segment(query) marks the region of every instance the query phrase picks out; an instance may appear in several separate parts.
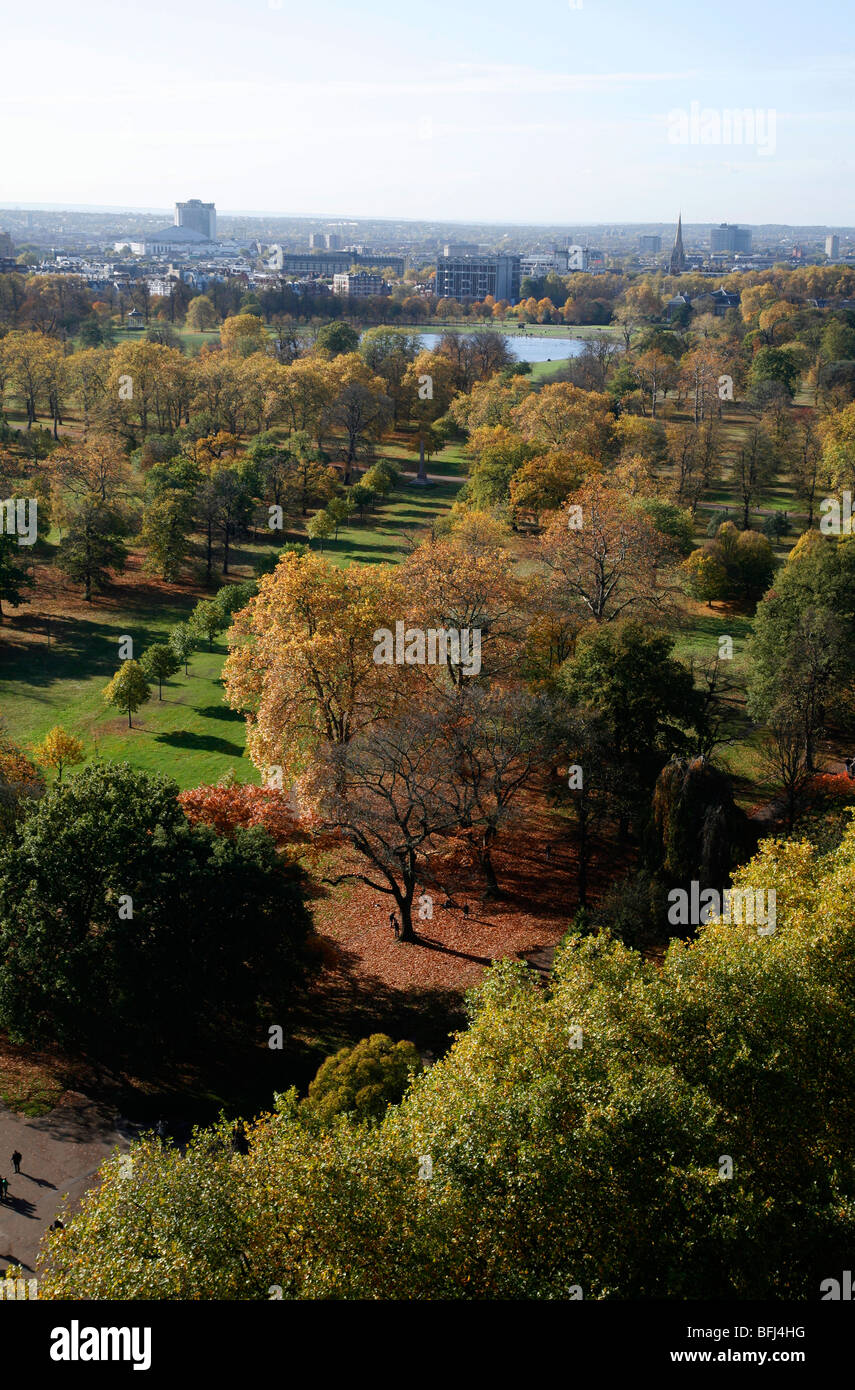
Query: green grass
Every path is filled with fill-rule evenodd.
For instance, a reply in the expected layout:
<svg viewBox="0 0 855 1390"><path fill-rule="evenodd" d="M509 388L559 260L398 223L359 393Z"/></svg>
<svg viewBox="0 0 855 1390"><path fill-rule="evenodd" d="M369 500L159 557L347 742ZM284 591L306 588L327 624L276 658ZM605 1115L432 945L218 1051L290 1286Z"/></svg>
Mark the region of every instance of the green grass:
<svg viewBox="0 0 855 1390"><path fill-rule="evenodd" d="M170 627L187 618L199 595L166 593L153 584L138 588L122 584L121 577L104 597L50 620L50 644L35 588L32 604L11 612L0 630L0 715L10 738L28 750L57 724L83 741L86 759L125 760L144 771L167 773L182 789L215 781L233 769L240 782L258 782L260 777L245 754L244 718L224 704L221 673L227 650L225 634L193 655L187 677L181 671L164 684L162 701L154 684L150 700L134 714L130 729L126 715L104 704L103 691L119 664L119 638L132 636L134 656L138 658L149 645L166 639ZM452 482L417 487L404 481L383 505L360 522L356 515L323 550L332 564L399 562L407 552L406 536L425 526L451 506L461 484ZM250 577L256 556L270 553L270 543L247 542L232 548L231 566L234 577ZM287 538L304 539L300 529Z"/></svg>

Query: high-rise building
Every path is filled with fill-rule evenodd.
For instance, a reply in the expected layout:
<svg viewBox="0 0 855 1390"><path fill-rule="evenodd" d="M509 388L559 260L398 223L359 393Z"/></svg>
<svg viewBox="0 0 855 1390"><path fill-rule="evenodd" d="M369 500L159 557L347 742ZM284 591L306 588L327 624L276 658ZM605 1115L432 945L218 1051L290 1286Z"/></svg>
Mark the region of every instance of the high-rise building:
<svg viewBox="0 0 855 1390"><path fill-rule="evenodd" d="M497 300L506 300L510 303L516 303L519 298L521 273L519 255L439 256L437 263L435 294L439 297L461 300L482 300L490 294Z"/></svg>
<svg viewBox="0 0 855 1390"><path fill-rule="evenodd" d="M185 202L179 202L175 203L174 225L194 231L211 241L216 241L216 211L214 203L204 203L197 199L192 199Z"/></svg>
<svg viewBox="0 0 855 1390"><path fill-rule="evenodd" d="M361 271L356 273L336 273L333 278L333 289L335 294L353 298L360 297L387 296L390 292L390 288L380 275Z"/></svg>
<svg viewBox="0 0 855 1390"><path fill-rule="evenodd" d="M710 253L752 254L752 234L750 229L724 223L710 230Z"/></svg>
<svg viewBox="0 0 855 1390"><path fill-rule="evenodd" d="M327 250L334 251L340 250L342 246L342 238L339 234L333 233L325 233L325 246Z"/></svg>
<svg viewBox="0 0 855 1390"><path fill-rule="evenodd" d="M838 234L831 234L826 237L825 246L825 253L828 258L835 261L839 256L840 252L840 240Z"/></svg>
<svg viewBox="0 0 855 1390"><path fill-rule="evenodd" d="M325 239L323 233L314 232L309 234L309 250L315 250L322 249L325 244Z"/></svg>
<svg viewBox="0 0 855 1390"><path fill-rule="evenodd" d="M669 273L673 275L680 274L686 269L686 258L683 244L682 235L681 212L678 217L678 221L674 244L670 255L669 266Z"/></svg>
<svg viewBox="0 0 855 1390"><path fill-rule="evenodd" d="M641 254L657 254L661 253L662 245L662 239L661 235L640 235L638 239L638 249Z"/></svg>

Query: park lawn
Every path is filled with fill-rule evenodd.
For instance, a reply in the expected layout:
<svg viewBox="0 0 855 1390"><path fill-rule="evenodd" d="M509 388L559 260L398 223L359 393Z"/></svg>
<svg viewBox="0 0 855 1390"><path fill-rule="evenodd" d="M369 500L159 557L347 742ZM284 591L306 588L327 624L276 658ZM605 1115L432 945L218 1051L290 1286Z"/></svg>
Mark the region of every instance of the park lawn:
<svg viewBox="0 0 855 1390"><path fill-rule="evenodd" d="M258 775L244 754L245 735L243 717L224 704L220 675L226 652L224 636L217 639L210 651L205 647L192 656L188 677L181 671L164 683L162 701L154 684L150 700L133 715L133 728L128 728L127 715L104 704L103 691L118 664L118 639L125 635L133 636L135 657L155 641L165 640L171 625L187 617L192 601L182 608L170 605L99 612L97 599L91 614L52 620L50 648L44 638L17 642L5 633L0 711L8 736L28 750L57 724L82 739L87 761L97 757L114 762L127 761L144 771L168 774L183 788L217 780L232 769L240 782L258 782Z"/></svg>
<svg viewBox="0 0 855 1390"><path fill-rule="evenodd" d="M140 555L131 555L126 571L88 606L50 565L41 566L32 601L8 612L0 631L0 714L7 736L29 751L56 724L83 740L86 758L129 762L140 770L169 774L182 789L216 781L232 771L239 782L259 782L259 775L245 755L244 717L224 704L221 673L227 650L226 633L219 635L210 651L205 643L191 658L188 678L180 671L164 684L162 701L154 684L150 700L134 714L131 729L125 714L103 704L103 691L119 664L119 638L132 636L136 658L152 643L166 641L170 627L186 619L196 602L209 594L194 584L164 585L143 575ZM332 564L398 562L408 551L407 538L450 509L460 485L454 481L417 488L405 482L361 522L356 514L323 549ZM254 559L271 551L271 542L246 541L232 547L230 577L234 580L252 576ZM306 540L303 524L276 540Z"/></svg>

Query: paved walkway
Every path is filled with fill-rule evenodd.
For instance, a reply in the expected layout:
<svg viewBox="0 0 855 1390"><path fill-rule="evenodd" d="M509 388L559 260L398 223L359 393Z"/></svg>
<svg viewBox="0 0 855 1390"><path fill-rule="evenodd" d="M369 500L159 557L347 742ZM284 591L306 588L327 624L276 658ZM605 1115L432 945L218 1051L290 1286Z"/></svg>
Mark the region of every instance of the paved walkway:
<svg viewBox="0 0 855 1390"><path fill-rule="evenodd" d="M0 1174L9 1180L7 1201L0 1204L0 1272L11 1263L20 1263L27 1274L34 1274L37 1251L43 1233L54 1219L64 1195L68 1194L75 1205L92 1182L101 1161L116 1147L126 1151L130 1139L136 1137L137 1128L123 1121L121 1116L79 1094L68 1092L59 1106L45 1116L33 1119L18 1115L0 1105ZM16 1149L22 1154L21 1174L15 1175L10 1155Z"/></svg>

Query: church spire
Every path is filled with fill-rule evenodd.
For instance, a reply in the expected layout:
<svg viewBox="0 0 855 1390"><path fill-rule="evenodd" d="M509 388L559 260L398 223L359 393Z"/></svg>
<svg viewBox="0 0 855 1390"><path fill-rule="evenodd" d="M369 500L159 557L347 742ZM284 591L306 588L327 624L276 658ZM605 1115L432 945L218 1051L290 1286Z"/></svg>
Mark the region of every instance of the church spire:
<svg viewBox="0 0 855 1390"><path fill-rule="evenodd" d="M675 239L669 262L669 273L673 275L682 273L686 267L686 259L683 245L682 234L682 230L681 211L678 217L678 221Z"/></svg>

